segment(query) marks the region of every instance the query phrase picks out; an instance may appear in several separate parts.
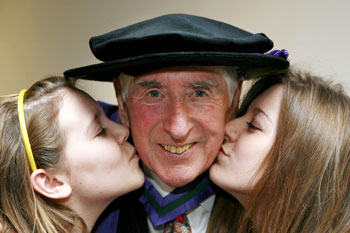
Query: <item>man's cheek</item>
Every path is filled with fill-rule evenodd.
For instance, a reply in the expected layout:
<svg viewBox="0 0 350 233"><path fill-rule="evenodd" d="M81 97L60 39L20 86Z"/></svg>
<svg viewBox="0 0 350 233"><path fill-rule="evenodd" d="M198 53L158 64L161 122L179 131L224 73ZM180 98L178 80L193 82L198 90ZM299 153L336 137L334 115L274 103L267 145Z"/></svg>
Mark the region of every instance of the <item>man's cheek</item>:
<svg viewBox="0 0 350 233"><path fill-rule="evenodd" d="M138 120L150 122L154 121L154 119L158 119L162 116L164 115L164 109L163 107L158 105L156 106L146 106L141 104L139 105L138 105L133 108L135 110L130 114L137 120Z"/></svg>
<svg viewBox="0 0 350 233"><path fill-rule="evenodd" d="M135 129L141 131L142 131L151 127L157 119L157 115L153 112L150 112L142 110L137 110L133 112L135 113L131 113L130 117L131 123L134 127L138 127L140 129Z"/></svg>
<svg viewBox="0 0 350 233"><path fill-rule="evenodd" d="M213 134L219 135L224 134L225 118L220 115L215 116L210 118L207 118L202 120L202 125L205 129L207 131L212 133Z"/></svg>

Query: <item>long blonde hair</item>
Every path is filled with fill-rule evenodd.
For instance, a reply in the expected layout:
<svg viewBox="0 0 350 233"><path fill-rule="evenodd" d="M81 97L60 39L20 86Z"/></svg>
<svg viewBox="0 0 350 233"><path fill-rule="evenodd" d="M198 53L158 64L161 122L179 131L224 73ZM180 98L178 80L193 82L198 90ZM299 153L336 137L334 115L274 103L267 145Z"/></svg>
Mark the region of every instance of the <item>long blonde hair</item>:
<svg viewBox="0 0 350 233"><path fill-rule="evenodd" d="M1 197L0 204L0 222L3 232L33 232L37 233L58 232L67 233L79 226L86 231L86 226L81 218L69 208L59 203L44 197L35 192L32 187L30 181L31 171L26 156L21 136L17 111L17 104L18 94L0 97L0 193ZM29 88L24 97L24 109L28 134L37 167L50 170L62 165L61 160L61 156L64 145L64 135L57 122L57 117L62 101L62 90L67 89L77 90L74 86L75 83L62 77L50 77L34 84Z"/></svg>
<svg viewBox="0 0 350 233"><path fill-rule="evenodd" d="M279 83L284 85L285 91L281 106L277 135L273 146L263 165L263 175L252 191L252 196L249 203L239 216L238 224L234 227L228 227L222 231L211 230L207 232L223 232L296 233L350 232L350 103L350 99L339 85L335 85L321 78L302 72L290 71L287 75L270 77L259 81L248 94L247 100L242 105L242 114L253 99L263 91L272 85ZM226 200L218 199L219 204L224 207ZM235 209L242 209L238 204Z"/></svg>

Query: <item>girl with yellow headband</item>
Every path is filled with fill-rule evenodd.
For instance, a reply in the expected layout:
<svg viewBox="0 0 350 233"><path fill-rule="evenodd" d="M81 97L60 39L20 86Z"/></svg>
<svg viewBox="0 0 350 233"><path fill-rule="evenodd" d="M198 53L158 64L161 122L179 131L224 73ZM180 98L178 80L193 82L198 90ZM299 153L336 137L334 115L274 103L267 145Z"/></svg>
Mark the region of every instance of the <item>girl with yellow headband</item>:
<svg viewBox="0 0 350 233"><path fill-rule="evenodd" d="M141 187L144 181L144 176L138 164L139 159L133 146L126 141L129 135L128 129L108 119L99 105L90 96L75 87L73 82L61 77L51 77L36 83L27 90L21 91L19 95L0 96L0 227L0 232L34 232L38 233L55 232L65 233L80 232L91 232L94 224L104 209L116 198L126 193Z"/></svg>

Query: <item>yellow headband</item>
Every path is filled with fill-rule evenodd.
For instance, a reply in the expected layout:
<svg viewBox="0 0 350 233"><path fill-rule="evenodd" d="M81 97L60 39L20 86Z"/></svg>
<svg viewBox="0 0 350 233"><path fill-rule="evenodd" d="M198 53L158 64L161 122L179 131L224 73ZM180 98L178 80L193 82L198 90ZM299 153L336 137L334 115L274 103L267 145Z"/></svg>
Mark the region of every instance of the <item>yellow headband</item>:
<svg viewBox="0 0 350 233"><path fill-rule="evenodd" d="M26 127L24 112L23 101L24 103L24 95L26 91L26 89L22 89L24 90L21 90L18 96L18 113L20 126L22 137L28 161L30 165L32 172L33 172L37 169L33 154L32 152Z"/></svg>

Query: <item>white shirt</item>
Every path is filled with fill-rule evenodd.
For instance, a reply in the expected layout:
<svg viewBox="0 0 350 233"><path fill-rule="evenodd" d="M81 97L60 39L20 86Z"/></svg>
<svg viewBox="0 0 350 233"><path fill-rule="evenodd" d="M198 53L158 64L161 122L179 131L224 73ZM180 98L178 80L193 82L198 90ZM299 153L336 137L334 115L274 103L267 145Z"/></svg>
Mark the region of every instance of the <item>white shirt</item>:
<svg viewBox="0 0 350 233"><path fill-rule="evenodd" d="M190 210L186 213L189 223L191 227L192 233L205 233L207 228L211 212L212 211L215 199L215 195L213 194L201 203L196 207ZM170 187L160 180L158 176L157 176L152 172L144 166L145 174L147 178L152 184L157 191L164 197L174 190L174 189ZM149 233L163 233L164 224L155 228L148 216L147 221L148 221Z"/></svg>

